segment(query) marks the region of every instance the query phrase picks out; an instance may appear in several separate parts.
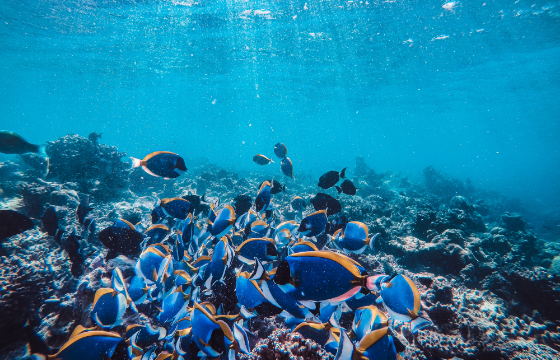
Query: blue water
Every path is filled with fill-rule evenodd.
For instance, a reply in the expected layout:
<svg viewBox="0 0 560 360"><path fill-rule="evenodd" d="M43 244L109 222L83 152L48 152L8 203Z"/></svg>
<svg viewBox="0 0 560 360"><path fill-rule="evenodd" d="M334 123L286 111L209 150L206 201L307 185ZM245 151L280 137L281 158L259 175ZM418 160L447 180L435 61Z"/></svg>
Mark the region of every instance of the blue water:
<svg viewBox="0 0 560 360"><path fill-rule="evenodd" d="M440 1L152 1L39 1L3 0L0 4L0 128L19 133L31 142L42 143L74 132L86 137L91 131L103 132L103 141L139 158L155 150L176 151L187 159L206 158L224 167L260 172L252 157L257 152L273 157L273 145L282 140L294 165L296 178L309 171L315 175L353 165L355 156L362 156L377 171L394 170L417 176L429 164L455 177L472 179L473 184L550 207L560 202L560 10L560 1L460 1L445 4Z"/></svg>

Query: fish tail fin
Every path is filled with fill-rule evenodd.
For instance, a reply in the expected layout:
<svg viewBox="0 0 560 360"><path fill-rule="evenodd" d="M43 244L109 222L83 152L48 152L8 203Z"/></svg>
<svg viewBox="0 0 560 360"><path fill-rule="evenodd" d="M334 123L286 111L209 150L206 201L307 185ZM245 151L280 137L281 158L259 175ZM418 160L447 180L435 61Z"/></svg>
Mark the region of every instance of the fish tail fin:
<svg viewBox="0 0 560 360"><path fill-rule="evenodd" d="M339 186L335 186L336 189L339 195L342 191L342 190Z"/></svg>
<svg viewBox="0 0 560 360"><path fill-rule="evenodd" d="M344 179L345 178L346 178L345 172L348 167L345 167L340 173L340 177Z"/></svg>
<svg viewBox="0 0 560 360"><path fill-rule="evenodd" d="M371 237L368 245L371 251L374 251L375 243L375 241L379 238L381 234L379 233L378 233Z"/></svg>
<svg viewBox="0 0 560 360"><path fill-rule="evenodd" d="M422 329L433 325L432 321L428 319L427 319L420 316L417 317L411 321L410 326L411 331L415 334L416 333L420 330Z"/></svg>
<svg viewBox="0 0 560 360"><path fill-rule="evenodd" d="M136 168L141 166L141 160L133 157L130 157L130 158L132 162L132 168Z"/></svg>
<svg viewBox="0 0 560 360"><path fill-rule="evenodd" d="M381 284L389 281L390 280L390 276L383 274L380 274L376 275L368 276L366 281L366 285L369 291L380 291L381 289Z"/></svg>
<svg viewBox="0 0 560 360"><path fill-rule="evenodd" d="M271 158L270 162L275 163Z"/></svg>

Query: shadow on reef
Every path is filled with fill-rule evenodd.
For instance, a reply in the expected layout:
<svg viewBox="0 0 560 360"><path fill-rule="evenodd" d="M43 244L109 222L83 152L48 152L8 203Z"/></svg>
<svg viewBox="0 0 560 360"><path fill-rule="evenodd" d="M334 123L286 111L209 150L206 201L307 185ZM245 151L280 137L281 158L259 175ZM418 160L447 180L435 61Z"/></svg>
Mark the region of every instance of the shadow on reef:
<svg viewBox="0 0 560 360"><path fill-rule="evenodd" d="M306 204L320 191L339 199L343 210L331 219L343 214L350 220L363 222L371 234L381 234L362 255L349 254L371 274L405 274L418 285L423 309L434 325L413 335L408 327L397 323L395 331L406 347L404 359L439 359L456 357L462 359L557 358L560 347L560 244L542 239L534 230L533 220L525 217L521 204L497 194L481 190L429 167L423 171L423 182L415 182L394 172L377 173L361 158L357 158L355 168L346 174L359 189L355 196L339 194L333 188L325 190L317 187L317 178L295 172L296 181L288 183L288 190L274 195L274 215L280 221L296 220L315 211L310 205L299 213L289 205L295 195L301 196ZM206 162L189 167L188 176L168 181L150 176L140 169L131 170L123 160L126 155L113 147L95 143L77 135L69 135L48 144L47 151L51 159L50 173L44 181L27 172L22 164L11 162L0 163L1 188L0 201L33 218L38 227L45 210L53 206L63 236L59 238L35 229L5 240L0 244L2 293L0 299L0 359L25 358L24 345L30 341L30 327L53 349L61 348L77 325L92 326L91 307L96 290L110 286L113 269L120 268L125 279L133 276L137 255L106 258L108 251L99 240L99 233L121 219L146 228L152 224L152 212L159 198L199 196L200 217L208 216L212 203L233 204L237 218L248 211L264 178L258 174L239 174ZM245 359L303 357L307 359L333 358L320 345L286 329L290 327L278 314L282 311L269 304L261 304L257 315L248 325L254 333L256 346ZM225 277L215 293L202 294L201 298L228 312L236 308L235 277ZM146 323L162 326L154 317L162 303L138 305L138 313L124 312L124 322L113 329L123 335L128 324ZM73 277L65 241L73 233L83 260L81 277ZM79 223L75 209L89 197L92 209L88 215L95 219L94 225ZM127 359L126 349L120 344L112 359ZM345 325L352 324L354 313L345 311L340 321Z"/></svg>

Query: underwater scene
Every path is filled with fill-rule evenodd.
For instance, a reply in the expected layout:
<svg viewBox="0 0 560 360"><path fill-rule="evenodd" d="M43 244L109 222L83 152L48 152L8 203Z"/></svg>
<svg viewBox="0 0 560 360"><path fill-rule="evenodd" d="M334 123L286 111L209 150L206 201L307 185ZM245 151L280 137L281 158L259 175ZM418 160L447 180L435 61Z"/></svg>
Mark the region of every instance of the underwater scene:
<svg viewBox="0 0 560 360"><path fill-rule="evenodd" d="M1 0L0 5L0 360L165 360L223 359L228 360L312 360L560 359L560 45L560 0L458 0L454 1L376 0Z"/></svg>

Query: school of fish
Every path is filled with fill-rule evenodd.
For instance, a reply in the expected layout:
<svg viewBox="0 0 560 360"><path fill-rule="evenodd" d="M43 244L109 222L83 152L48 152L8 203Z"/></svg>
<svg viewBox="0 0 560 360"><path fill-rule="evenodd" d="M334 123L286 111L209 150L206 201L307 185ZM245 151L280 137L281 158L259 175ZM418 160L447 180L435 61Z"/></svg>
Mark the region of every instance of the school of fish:
<svg viewBox="0 0 560 360"><path fill-rule="evenodd" d="M411 279L403 275L368 274L364 267L349 255L375 251L375 243L381 241L380 234L370 235L364 222L348 221L345 215L333 218L341 209L340 201L320 192L310 201L316 211L304 214L308 204L300 197L294 195L290 207L300 215L294 220L281 222L272 197L286 187L272 181L263 181L257 191L251 208L237 217L234 206L215 201L201 211L206 198L195 195L161 199L154 205L151 224L148 228L121 219L99 232L99 239L108 250L105 260L121 255L136 258L133 276L126 278L118 267L112 271L111 286L98 289L92 302L90 315L94 328L76 327L68 340L56 354L34 354L35 359L96 360L110 358L119 344L125 343L129 358L135 360L162 359L235 359L237 354L250 354L256 338L248 329L256 316L280 316L291 329L321 345L338 360L364 359L375 360L399 359L404 347L392 330L393 322L408 322L412 333L432 324L423 317L418 289ZM153 176L175 178L187 170L183 159L177 154L162 151L150 154L142 160L132 158L133 166L140 167ZM76 237L74 233L66 237L65 243L74 276L80 276L83 260ZM13 219L14 227L0 236L11 236L31 228L33 224L23 214L3 209L0 216ZM124 333L113 330L123 323L124 313L132 311L152 317L150 321L126 326ZM87 215L92 209L87 198L75 209L79 223L86 227L95 226L95 219ZM60 241L55 209L48 209L43 218L43 229ZM288 159L286 145L278 143L273 151L282 161L282 170L286 176L293 177L292 162ZM345 169L340 172L332 171L322 176L319 183L322 188L332 187L345 177ZM351 328L344 328L339 323L342 313L349 311L355 313ZM255 163L269 163L260 156ZM352 183L349 195L357 190Z"/></svg>

